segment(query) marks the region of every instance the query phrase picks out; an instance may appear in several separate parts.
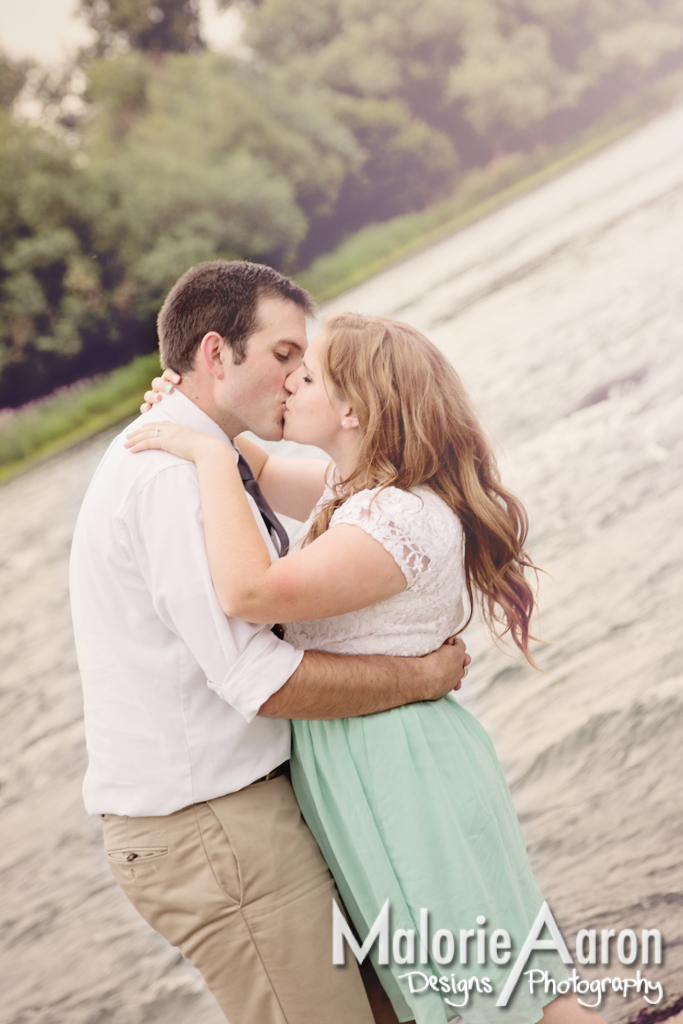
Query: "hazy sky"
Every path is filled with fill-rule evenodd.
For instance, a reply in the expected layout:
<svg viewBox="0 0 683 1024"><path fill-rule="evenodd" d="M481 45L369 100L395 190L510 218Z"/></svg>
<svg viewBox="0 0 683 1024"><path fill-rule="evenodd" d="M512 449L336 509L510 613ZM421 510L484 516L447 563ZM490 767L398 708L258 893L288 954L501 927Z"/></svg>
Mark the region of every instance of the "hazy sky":
<svg viewBox="0 0 683 1024"><path fill-rule="evenodd" d="M32 57L44 62L54 63L59 61L90 40L91 35L84 23L75 16L80 0L0 0L0 47L14 57ZM229 48L239 35L239 18L235 10L219 14L215 7L215 0L200 0L204 38L213 49Z"/></svg>

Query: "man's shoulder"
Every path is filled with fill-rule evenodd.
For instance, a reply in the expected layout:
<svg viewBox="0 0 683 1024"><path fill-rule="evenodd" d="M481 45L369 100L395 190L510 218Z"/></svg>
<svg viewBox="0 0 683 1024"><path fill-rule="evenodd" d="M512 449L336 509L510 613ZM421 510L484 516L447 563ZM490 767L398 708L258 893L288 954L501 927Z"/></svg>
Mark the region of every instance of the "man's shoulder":
<svg viewBox="0 0 683 1024"><path fill-rule="evenodd" d="M145 413L129 423L114 437L99 464L88 489L84 502L84 508L90 503L100 507L104 504L117 519L124 515L141 495L163 477L163 484L171 489L175 486L192 489L191 481L196 478L196 468L194 464L162 450L152 450L136 453L130 452L125 446L126 437L135 428L148 422L153 418Z"/></svg>

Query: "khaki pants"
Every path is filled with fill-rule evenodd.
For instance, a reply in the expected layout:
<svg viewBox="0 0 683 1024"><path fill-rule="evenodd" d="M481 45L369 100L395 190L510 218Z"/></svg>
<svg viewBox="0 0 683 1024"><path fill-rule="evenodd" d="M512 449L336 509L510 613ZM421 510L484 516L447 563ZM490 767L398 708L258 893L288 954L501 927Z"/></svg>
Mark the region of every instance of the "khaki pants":
<svg viewBox="0 0 683 1024"><path fill-rule="evenodd" d="M301 815L288 779L282 776L205 803L196 804L164 817L126 817L104 814L104 835L109 864L120 887L146 921L199 969L230 1024L374 1024L354 957L348 955L346 968L332 965L332 898L337 895L331 875Z"/></svg>

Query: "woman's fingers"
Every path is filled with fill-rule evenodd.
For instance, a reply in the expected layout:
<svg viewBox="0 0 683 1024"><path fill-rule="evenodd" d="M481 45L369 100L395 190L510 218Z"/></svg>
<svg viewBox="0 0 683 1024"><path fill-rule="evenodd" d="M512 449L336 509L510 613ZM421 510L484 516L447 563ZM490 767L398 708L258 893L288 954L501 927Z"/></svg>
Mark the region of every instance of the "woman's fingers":
<svg viewBox="0 0 683 1024"><path fill-rule="evenodd" d="M125 447L134 452L140 451L152 448L164 449L170 439L169 435L175 425L169 421L164 422L157 422L137 428L126 435ZM165 426L166 432L162 432Z"/></svg>
<svg viewBox="0 0 683 1024"><path fill-rule="evenodd" d="M164 444L159 426L155 424L154 426L145 427L134 430L127 435L124 446L133 452L141 451L152 448L162 449Z"/></svg>
<svg viewBox="0 0 683 1024"><path fill-rule="evenodd" d="M144 401L140 408L142 413L149 412L154 403L158 403L162 398L164 393L170 393L174 388L170 385L166 385L163 378L158 377L153 379L151 389L145 392L144 397Z"/></svg>
<svg viewBox="0 0 683 1024"><path fill-rule="evenodd" d="M205 450L207 445L223 444L221 442L191 428L169 421L154 421L130 431L126 436L124 446L133 453L150 449L161 449L186 460L195 461Z"/></svg>
<svg viewBox="0 0 683 1024"><path fill-rule="evenodd" d="M153 404L161 401L164 394L170 394L175 390L174 385L179 384L182 380L181 376L174 371L167 368L162 375L154 378L151 384L151 389L144 394L145 402L141 407L141 412L146 412L150 410Z"/></svg>
<svg viewBox="0 0 683 1024"><path fill-rule="evenodd" d="M160 378L155 378L152 384L153 390L156 392L171 394L174 390L174 385L181 383L181 376L169 368L166 368Z"/></svg>
<svg viewBox="0 0 683 1024"><path fill-rule="evenodd" d="M154 403L161 399L161 395L157 395L152 391L147 391L144 396L145 401L140 405L140 410L143 414L151 410Z"/></svg>

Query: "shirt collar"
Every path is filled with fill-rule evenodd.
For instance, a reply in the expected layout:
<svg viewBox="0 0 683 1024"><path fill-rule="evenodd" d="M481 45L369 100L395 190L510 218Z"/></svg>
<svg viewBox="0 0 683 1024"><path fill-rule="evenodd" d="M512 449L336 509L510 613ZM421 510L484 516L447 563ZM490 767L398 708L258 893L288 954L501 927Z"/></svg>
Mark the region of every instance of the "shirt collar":
<svg viewBox="0 0 683 1024"><path fill-rule="evenodd" d="M161 402L155 404L147 415L150 419L159 420L169 420L190 427L224 442L228 444L234 452L236 461L240 455L229 437L213 419L182 393L176 389L170 394L164 396Z"/></svg>

